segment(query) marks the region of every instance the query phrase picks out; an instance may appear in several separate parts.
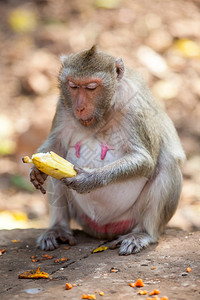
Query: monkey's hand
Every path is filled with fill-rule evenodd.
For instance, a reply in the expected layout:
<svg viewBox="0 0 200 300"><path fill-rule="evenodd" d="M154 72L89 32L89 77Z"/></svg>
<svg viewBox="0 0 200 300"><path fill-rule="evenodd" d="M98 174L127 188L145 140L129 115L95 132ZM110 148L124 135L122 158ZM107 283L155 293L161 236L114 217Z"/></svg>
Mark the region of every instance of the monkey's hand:
<svg viewBox="0 0 200 300"><path fill-rule="evenodd" d="M99 183L98 178L96 175L95 169L86 169L75 167L74 168L77 173L78 174L74 177L70 178L62 178L61 180L67 187L76 191L79 193L87 193L96 188L101 186L100 181Z"/></svg>
<svg viewBox="0 0 200 300"><path fill-rule="evenodd" d="M33 166L30 171L30 180L37 190L38 188L44 195L46 192L46 191L43 187L44 182L48 176L48 175L44 173L39 170L34 166Z"/></svg>

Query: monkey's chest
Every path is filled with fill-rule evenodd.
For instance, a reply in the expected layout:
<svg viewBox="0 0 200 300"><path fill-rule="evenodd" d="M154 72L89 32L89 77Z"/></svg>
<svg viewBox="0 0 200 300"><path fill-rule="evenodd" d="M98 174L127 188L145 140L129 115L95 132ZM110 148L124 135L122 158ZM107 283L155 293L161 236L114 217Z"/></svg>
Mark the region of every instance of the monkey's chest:
<svg viewBox="0 0 200 300"><path fill-rule="evenodd" d="M102 142L101 140L95 139L88 139L90 140L80 141L73 141L70 145L67 155L66 159L76 165L81 166L79 167L97 168L101 167L116 160L122 156L122 155L121 151L112 145L108 143Z"/></svg>

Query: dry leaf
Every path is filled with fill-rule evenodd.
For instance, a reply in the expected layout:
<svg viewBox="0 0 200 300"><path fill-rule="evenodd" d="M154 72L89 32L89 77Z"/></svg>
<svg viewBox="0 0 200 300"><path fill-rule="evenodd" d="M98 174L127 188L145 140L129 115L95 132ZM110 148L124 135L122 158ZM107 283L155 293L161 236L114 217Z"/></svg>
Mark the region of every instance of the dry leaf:
<svg viewBox="0 0 200 300"><path fill-rule="evenodd" d="M6 249L5 247L4 249L0 250L0 257L4 252L5 254Z"/></svg>
<svg viewBox="0 0 200 300"><path fill-rule="evenodd" d="M92 253L95 253L104 251L108 249L108 247L104 246L100 246L102 247L97 247L99 248L94 249Z"/></svg>
<svg viewBox="0 0 200 300"><path fill-rule="evenodd" d="M45 255L42 255L42 257L48 259L52 259L54 257L52 256L47 254L43 254Z"/></svg>
<svg viewBox="0 0 200 300"><path fill-rule="evenodd" d="M40 267L38 267L35 272L33 270L25 272L19 275L19 278L22 279L36 279L43 278L47 279L49 276L49 274L45 272L41 271L40 272Z"/></svg>
<svg viewBox="0 0 200 300"><path fill-rule="evenodd" d="M200 57L200 45L193 41L188 39L180 39L176 41L174 45L175 47L183 56L191 58L196 57Z"/></svg>
<svg viewBox="0 0 200 300"><path fill-rule="evenodd" d="M83 294L82 297L82 299L88 299L95 300L96 298L96 296L91 294Z"/></svg>

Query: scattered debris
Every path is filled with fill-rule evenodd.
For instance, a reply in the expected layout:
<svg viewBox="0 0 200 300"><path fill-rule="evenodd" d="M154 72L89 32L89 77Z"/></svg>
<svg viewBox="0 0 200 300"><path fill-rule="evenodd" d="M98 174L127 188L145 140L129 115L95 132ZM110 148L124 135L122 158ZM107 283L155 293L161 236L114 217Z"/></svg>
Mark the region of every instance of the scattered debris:
<svg viewBox="0 0 200 300"><path fill-rule="evenodd" d="M29 271L27 271L19 275L19 279L36 279L45 278L45 279L49 278L49 274L45 272L41 271L40 272L40 267L38 267L35 272L33 270Z"/></svg>
<svg viewBox="0 0 200 300"><path fill-rule="evenodd" d="M149 293L150 297L152 295L156 295L160 294L160 291L158 289L154 289L153 291Z"/></svg>
<svg viewBox="0 0 200 300"><path fill-rule="evenodd" d="M108 247L106 246L101 246L97 248L92 251L92 253L96 253L104 251L108 249Z"/></svg>
<svg viewBox="0 0 200 300"><path fill-rule="evenodd" d="M82 297L82 299L86 299L95 300L96 298L96 296L92 294L83 294Z"/></svg>
<svg viewBox="0 0 200 300"><path fill-rule="evenodd" d="M68 283L65 284L65 289L68 290L72 289L73 285L72 287L72 284Z"/></svg>
<svg viewBox="0 0 200 300"><path fill-rule="evenodd" d="M138 279L137 280L135 283L130 283L129 285L132 287L144 287L144 284L142 279L140 278Z"/></svg>
<svg viewBox="0 0 200 300"><path fill-rule="evenodd" d="M146 295L148 292L149 291L143 290L139 290L138 293L140 295Z"/></svg>
<svg viewBox="0 0 200 300"><path fill-rule="evenodd" d="M4 252L5 254L6 248L2 249L0 251L0 257Z"/></svg>
<svg viewBox="0 0 200 300"><path fill-rule="evenodd" d="M120 271L119 269L113 267L110 269L110 273L116 273Z"/></svg>

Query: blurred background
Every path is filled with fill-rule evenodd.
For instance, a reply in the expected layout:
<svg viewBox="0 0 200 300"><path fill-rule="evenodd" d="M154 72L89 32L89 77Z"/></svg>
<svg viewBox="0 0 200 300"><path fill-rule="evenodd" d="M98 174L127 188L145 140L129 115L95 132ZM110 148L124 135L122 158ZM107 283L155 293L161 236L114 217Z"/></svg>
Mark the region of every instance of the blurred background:
<svg viewBox="0 0 200 300"><path fill-rule="evenodd" d="M39 192L35 190L29 182L29 166L23 164L21 158L25 155L32 155L48 134L54 113L58 95L57 82L57 77L60 65L59 60L60 55L78 51L96 44L103 50L117 57L122 57L127 66L137 69L142 74L155 96L160 100L175 124L187 156L187 161L183 167L184 183L182 195L179 207L170 224L187 230L200 230L200 0L194 0L87 0L6 0L0 0L0 156L0 229L43 227L48 227L48 208L46 198Z"/></svg>

